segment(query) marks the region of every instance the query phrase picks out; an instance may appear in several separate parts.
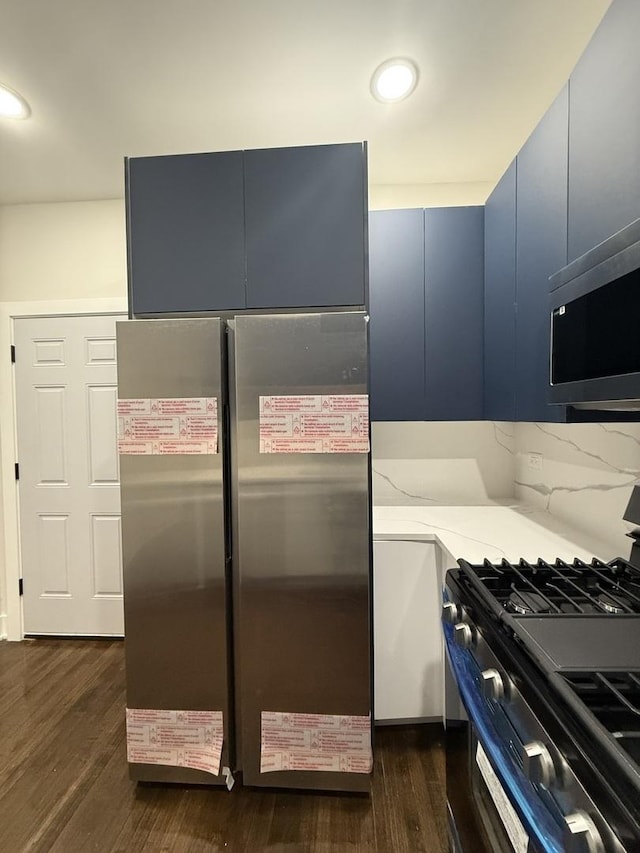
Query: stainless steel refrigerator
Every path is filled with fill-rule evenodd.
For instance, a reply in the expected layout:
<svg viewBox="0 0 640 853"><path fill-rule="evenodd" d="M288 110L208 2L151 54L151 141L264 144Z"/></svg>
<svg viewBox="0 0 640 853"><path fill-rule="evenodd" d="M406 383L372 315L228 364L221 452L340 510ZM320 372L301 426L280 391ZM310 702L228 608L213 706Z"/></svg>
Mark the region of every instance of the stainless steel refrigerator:
<svg viewBox="0 0 640 853"><path fill-rule="evenodd" d="M353 791L368 791L371 766L371 601L370 468L367 384L367 318L363 312L334 312L306 314L240 315L227 320L212 318L135 320L118 324L118 410L124 570L128 759L133 780L229 784L238 770L247 785Z"/></svg>

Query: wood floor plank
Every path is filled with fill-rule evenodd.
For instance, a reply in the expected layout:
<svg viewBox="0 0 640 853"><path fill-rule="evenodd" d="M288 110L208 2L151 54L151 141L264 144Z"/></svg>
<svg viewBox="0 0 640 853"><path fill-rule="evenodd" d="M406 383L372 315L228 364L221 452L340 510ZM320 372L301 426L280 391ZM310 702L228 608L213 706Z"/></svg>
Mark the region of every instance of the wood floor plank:
<svg viewBox="0 0 640 853"><path fill-rule="evenodd" d="M9 776L3 780L2 805L12 813L12 821L0 824L0 849L32 850L38 848L48 832L54 832L98 773L105 758L105 744L117 734L119 742L123 736L121 687L115 679L120 667L117 658L111 661L105 656L97 667L82 669L83 688L77 685L57 698L57 714L49 708L46 722L41 721L37 715L27 715L28 723L15 748L16 755L8 760ZM79 672L77 662L65 659L67 675ZM39 724L32 730L34 716ZM29 749L29 734L33 742Z"/></svg>
<svg viewBox="0 0 640 853"><path fill-rule="evenodd" d="M101 658L99 663L94 660L95 650L74 644L63 649L50 641L45 641L45 646L41 649L29 644L31 650L23 659L23 670L18 680L18 690L9 691L2 696L1 705L3 715L0 721L0 757L2 761L0 772L0 783L3 787L15 777L15 766L21 766L26 755L37 751L40 744L50 741L62 712L87 695L91 679L97 683L104 679L104 668L108 665L122 667L117 658ZM55 681L64 672L65 688L61 691Z"/></svg>
<svg viewBox="0 0 640 853"><path fill-rule="evenodd" d="M123 826L126 822L132 793L126 762L126 754L122 736L118 735L110 757L73 813L68 817L65 825L54 838L44 840L49 846L50 853L65 853L76 850L98 851L115 849L116 843L123 830Z"/></svg>
<svg viewBox="0 0 640 853"><path fill-rule="evenodd" d="M231 793L219 788L134 784L129 780L126 759L124 720L125 701L123 647L119 641L38 640L20 644L0 642L0 852L5 853L218 853L436 853L447 850L444 799L444 762L441 730L437 726L393 727L377 730L375 766L370 796L281 791L236 787Z"/></svg>

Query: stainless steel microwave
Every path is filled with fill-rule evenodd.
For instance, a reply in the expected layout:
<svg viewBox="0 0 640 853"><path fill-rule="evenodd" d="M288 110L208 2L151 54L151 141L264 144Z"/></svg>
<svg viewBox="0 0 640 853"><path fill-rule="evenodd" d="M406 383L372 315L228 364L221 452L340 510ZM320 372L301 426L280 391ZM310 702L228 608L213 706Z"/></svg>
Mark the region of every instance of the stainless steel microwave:
<svg viewBox="0 0 640 853"><path fill-rule="evenodd" d="M550 380L549 402L555 404L569 404L577 408L615 410L640 410L640 218L550 277L551 289L550 317L551 325Z"/></svg>

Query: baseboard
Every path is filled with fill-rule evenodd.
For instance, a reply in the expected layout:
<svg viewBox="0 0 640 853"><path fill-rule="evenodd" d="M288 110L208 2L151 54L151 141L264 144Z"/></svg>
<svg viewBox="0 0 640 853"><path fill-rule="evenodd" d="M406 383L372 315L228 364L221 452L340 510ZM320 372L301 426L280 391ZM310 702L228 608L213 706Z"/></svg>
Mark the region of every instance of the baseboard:
<svg viewBox="0 0 640 853"><path fill-rule="evenodd" d="M7 638L6 623L6 614L0 614L0 640L3 640Z"/></svg>

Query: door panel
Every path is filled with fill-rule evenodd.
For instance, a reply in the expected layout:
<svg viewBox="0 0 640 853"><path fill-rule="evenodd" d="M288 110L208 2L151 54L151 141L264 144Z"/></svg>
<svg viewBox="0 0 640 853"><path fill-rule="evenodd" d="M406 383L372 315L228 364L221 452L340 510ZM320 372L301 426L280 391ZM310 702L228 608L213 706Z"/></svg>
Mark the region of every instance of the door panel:
<svg viewBox="0 0 640 853"><path fill-rule="evenodd" d="M97 597L101 596L122 595L122 578L121 561L119 557L121 553L121 524L119 515L93 515L91 521L92 525L91 536L92 549L91 554L91 560L93 595Z"/></svg>
<svg viewBox="0 0 640 853"><path fill-rule="evenodd" d="M89 424L88 432L90 443L88 450L90 467L90 481L92 485L105 484L119 485L118 465L118 457L111 450L117 443L115 420L112 416L117 406L117 389L109 386L88 386L88 412Z"/></svg>
<svg viewBox="0 0 640 853"><path fill-rule="evenodd" d="M116 379L115 316L24 318L15 321L17 434L20 469L19 494L21 557L24 586L24 630L26 634L117 636L123 635L122 581L120 539L120 502L116 445Z"/></svg>

